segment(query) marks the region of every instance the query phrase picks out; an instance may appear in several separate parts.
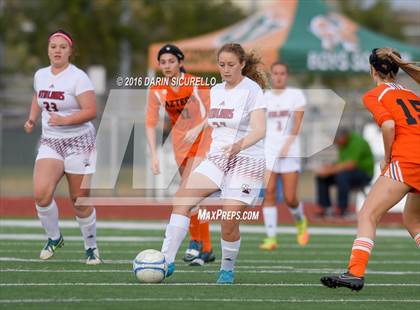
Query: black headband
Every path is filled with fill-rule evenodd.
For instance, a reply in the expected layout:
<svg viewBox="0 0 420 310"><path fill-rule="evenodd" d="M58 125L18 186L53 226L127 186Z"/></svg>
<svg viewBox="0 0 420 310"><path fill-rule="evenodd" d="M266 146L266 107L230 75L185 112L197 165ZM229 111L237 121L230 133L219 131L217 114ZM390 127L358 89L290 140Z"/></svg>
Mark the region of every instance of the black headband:
<svg viewBox="0 0 420 310"><path fill-rule="evenodd" d="M159 61L162 54L168 53L174 55L178 60L182 60L184 59L184 55L180 49L174 45L169 44L165 44L159 51L157 57L158 61Z"/></svg>
<svg viewBox="0 0 420 310"><path fill-rule="evenodd" d="M387 59L382 59L378 56L376 52L377 52L378 48L374 48L376 49L373 49L371 54L369 57L369 63L378 71L384 74L388 74L388 73L392 72L395 74L397 73L399 68L397 64Z"/></svg>

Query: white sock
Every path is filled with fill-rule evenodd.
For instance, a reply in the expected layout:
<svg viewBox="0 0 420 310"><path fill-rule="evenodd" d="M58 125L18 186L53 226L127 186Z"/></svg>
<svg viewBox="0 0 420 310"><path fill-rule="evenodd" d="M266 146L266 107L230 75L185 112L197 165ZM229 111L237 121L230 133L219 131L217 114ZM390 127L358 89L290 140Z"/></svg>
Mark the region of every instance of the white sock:
<svg viewBox="0 0 420 310"><path fill-rule="evenodd" d="M418 248L420 248L420 233L419 233L415 235L413 239L414 239Z"/></svg>
<svg viewBox="0 0 420 310"><path fill-rule="evenodd" d="M84 239L84 246L86 250L90 248L97 248L96 237L96 211L94 208L93 211L88 217L84 218L80 218L76 216L76 219L79 225L82 235Z"/></svg>
<svg viewBox="0 0 420 310"><path fill-rule="evenodd" d="M288 208L295 220L295 221L299 221L303 220L305 216L304 215L304 206L302 202L300 202L298 206L299 207L294 208L288 207Z"/></svg>
<svg viewBox="0 0 420 310"><path fill-rule="evenodd" d="M166 228L165 234L165 238L163 242L161 251L164 255L167 262L169 263L173 263L180 246L182 243L188 231L190 222L190 218L186 216L172 213L168 224Z"/></svg>
<svg viewBox="0 0 420 310"><path fill-rule="evenodd" d="M278 212L277 207L271 206L267 207L263 207L263 213L264 223L266 231L268 237L273 238L271 237L276 237L277 221Z"/></svg>
<svg viewBox="0 0 420 310"><path fill-rule="evenodd" d="M352 248L352 252L354 250L361 250L366 252L370 255L372 250L374 246L374 241L369 238L365 237L359 237L354 240Z"/></svg>
<svg viewBox="0 0 420 310"><path fill-rule="evenodd" d="M40 220L48 238L55 240L59 239L61 234L59 226L58 209L55 200L53 199L48 207L41 207L37 205L36 206L38 217Z"/></svg>
<svg viewBox="0 0 420 310"><path fill-rule="evenodd" d="M239 253L240 245L241 242L240 239L238 241L230 242L221 239L222 254L221 265L221 270L232 271L233 271L235 265L236 259Z"/></svg>

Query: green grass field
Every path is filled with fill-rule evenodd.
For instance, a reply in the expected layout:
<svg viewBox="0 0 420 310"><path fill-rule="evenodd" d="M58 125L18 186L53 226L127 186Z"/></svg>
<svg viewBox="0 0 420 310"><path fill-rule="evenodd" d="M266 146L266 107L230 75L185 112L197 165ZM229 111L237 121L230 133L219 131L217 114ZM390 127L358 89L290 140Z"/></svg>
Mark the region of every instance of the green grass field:
<svg viewBox="0 0 420 310"><path fill-rule="evenodd" d="M294 236L290 234L280 236L280 248L273 252L262 252L257 248L263 234L246 233L242 235L242 243L233 286L215 285L219 267L220 249L218 233L213 233L213 241L218 261L203 267L188 267L180 260L186 247L184 243L178 256L175 273L161 284L147 285L138 283L131 269L131 261L139 251L150 248L160 249L163 230L140 230L98 229L98 234L102 240L99 245L104 264L96 266L85 266L82 241L76 240L80 235L78 228L63 228L65 246L50 260L45 262L37 259L44 240L9 240L20 236L24 239L41 239L42 228L24 227L0 226L0 308L19 309L118 309L222 309L346 309L420 309L420 254L413 241L407 237L378 237L367 275L367 284L359 294L346 289L328 289L320 285L319 278L325 274L344 271L354 237L342 235L313 235L309 246L301 248L296 244ZM129 237L142 237L142 240L134 241Z"/></svg>

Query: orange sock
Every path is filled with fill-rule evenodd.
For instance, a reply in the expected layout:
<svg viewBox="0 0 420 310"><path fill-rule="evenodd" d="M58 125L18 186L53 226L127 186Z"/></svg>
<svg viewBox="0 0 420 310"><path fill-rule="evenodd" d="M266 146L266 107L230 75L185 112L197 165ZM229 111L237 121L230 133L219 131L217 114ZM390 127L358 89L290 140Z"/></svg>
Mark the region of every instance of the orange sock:
<svg viewBox="0 0 420 310"><path fill-rule="evenodd" d="M190 239L193 240L197 241L201 241L200 234L200 229L199 225L198 214L191 216L190 221L189 231L190 233Z"/></svg>
<svg viewBox="0 0 420 310"><path fill-rule="evenodd" d="M374 243L371 239L363 237L355 239L353 244L351 256L348 267L349 272L353 275L359 277L363 277L366 269L371 251L373 247Z"/></svg>
<svg viewBox="0 0 420 310"><path fill-rule="evenodd" d="M203 243L203 247L202 251L205 252L210 252L210 251L212 248L210 232L209 227L209 221L205 221L207 222L200 222L199 226L200 230L200 234L201 240Z"/></svg>

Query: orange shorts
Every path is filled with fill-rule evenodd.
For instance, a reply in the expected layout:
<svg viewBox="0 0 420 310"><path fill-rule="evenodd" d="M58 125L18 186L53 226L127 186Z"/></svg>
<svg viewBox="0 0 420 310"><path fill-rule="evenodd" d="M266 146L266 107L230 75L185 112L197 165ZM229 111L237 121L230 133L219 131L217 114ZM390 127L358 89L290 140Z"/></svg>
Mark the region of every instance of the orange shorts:
<svg viewBox="0 0 420 310"><path fill-rule="evenodd" d="M390 161L390 163L381 174L382 175L390 178L404 183L410 186L413 189L409 192L420 193L420 164L413 163L407 162L401 162L397 160Z"/></svg>

